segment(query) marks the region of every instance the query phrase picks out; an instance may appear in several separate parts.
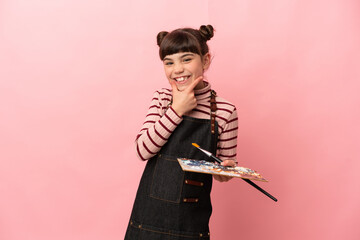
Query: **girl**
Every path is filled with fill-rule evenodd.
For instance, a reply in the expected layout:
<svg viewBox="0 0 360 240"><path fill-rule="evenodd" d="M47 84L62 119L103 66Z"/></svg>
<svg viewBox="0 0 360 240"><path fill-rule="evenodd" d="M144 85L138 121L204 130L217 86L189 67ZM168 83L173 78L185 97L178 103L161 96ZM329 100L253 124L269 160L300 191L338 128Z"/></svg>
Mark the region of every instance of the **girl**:
<svg viewBox="0 0 360 240"><path fill-rule="evenodd" d="M210 195L212 184L212 176L207 174L183 172L176 158L206 159L206 158L199 150L192 146L192 143L196 143L219 157L225 166L235 166L237 135L237 115L235 106L224 99L217 96L211 88L210 83L204 80L204 73L210 66L211 56L206 42L212 38L214 31L211 25L203 26L198 30L190 28L177 29L171 32L160 32L157 36L160 58L163 62L165 73L172 89L162 89L155 92L142 128L136 139L136 148L139 159L148 160L141 179L125 238L126 240L139 239L153 240L158 239L186 240L195 239L211 239L208 226L212 209ZM214 175L215 179L222 182L231 179Z"/></svg>

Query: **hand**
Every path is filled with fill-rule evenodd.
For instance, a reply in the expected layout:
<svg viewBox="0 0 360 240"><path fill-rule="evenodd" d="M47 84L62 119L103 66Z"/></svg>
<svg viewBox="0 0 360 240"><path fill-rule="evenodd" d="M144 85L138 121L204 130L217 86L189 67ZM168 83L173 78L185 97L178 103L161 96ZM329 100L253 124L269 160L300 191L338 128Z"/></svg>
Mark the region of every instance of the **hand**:
<svg viewBox="0 0 360 240"><path fill-rule="evenodd" d="M203 80L203 76L200 76L191 83L187 88L180 92L177 88L175 81L171 81L170 83L172 88L173 100L172 107L179 116L181 116L195 108L197 105L197 101L195 97L194 90L195 87Z"/></svg>
<svg viewBox="0 0 360 240"><path fill-rule="evenodd" d="M214 179L220 182L226 182L232 179L232 177L217 175L213 175ZM227 160L225 160L220 164L224 166L236 167L236 161L231 159Z"/></svg>

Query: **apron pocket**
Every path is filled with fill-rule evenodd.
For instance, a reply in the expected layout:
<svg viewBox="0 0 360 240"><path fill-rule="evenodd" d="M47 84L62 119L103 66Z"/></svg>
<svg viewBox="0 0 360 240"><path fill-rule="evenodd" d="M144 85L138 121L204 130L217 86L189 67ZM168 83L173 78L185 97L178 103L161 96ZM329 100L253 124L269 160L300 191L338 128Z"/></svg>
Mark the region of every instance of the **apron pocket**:
<svg viewBox="0 0 360 240"><path fill-rule="evenodd" d="M158 156L153 176L152 183L150 191L150 196L157 199L170 202L179 203L181 195L184 179L184 173L181 168L177 160L177 159L162 155Z"/></svg>

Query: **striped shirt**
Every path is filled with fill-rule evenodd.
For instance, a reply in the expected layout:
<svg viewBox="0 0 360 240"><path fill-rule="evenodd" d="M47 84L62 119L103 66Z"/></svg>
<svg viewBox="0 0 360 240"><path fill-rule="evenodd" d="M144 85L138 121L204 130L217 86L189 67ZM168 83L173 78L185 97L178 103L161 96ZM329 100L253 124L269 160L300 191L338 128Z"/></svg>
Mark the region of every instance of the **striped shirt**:
<svg viewBox="0 0 360 240"><path fill-rule="evenodd" d="M149 159L157 154L176 128L182 122L182 117L178 116L172 107L167 107L171 100L172 94L172 90L163 88L154 93L149 109L142 127L135 141L137 154L140 159L145 160ZM216 97L217 108L216 115L216 120L218 123L218 131L219 133L217 149L217 155L221 160L232 159L236 159L237 138L238 126L238 118L235 106L221 97ZM197 102L197 107L190 112L186 113L185 115L196 118L205 119L210 119L210 107L211 85L205 81L206 86L199 90L194 91Z"/></svg>

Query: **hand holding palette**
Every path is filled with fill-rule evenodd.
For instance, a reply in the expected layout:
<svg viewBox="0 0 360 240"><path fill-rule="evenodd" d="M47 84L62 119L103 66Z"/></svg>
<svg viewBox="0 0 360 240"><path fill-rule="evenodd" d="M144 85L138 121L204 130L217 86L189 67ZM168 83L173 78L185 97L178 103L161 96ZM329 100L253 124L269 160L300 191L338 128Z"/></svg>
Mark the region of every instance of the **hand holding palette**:
<svg viewBox="0 0 360 240"><path fill-rule="evenodd" d="M209 174L218 175L222 175L231 177L244 178L254 180L267 182L267 180L260 175L260 174L255 171L248 168L242 167L236 166L238 167L229 167L223 166L219 164L214 163L203 160L197 160L182 158L178 158L179 163L183 171L189 171Z"/></svg>
<svg viewBox="0 0 360 240"><path fill-rule="evenodd" d="M242 167L227 167L220 165L208 162L204 160L200 160L182 159L178 159L183 171L190 171L210 174L225 175L223 176L237 177L241 178L245 181L264 194L273 200L277 202L278 200L273 196L257 185L250 180L251 179L261 181L268 181L261 176L261 175L254 171L250 169ZM192 143L192 145L201 151L211 159L215 160L218 164L222 162L222 160L218 158L211 153L203 149L196 143Z"/></svg>

